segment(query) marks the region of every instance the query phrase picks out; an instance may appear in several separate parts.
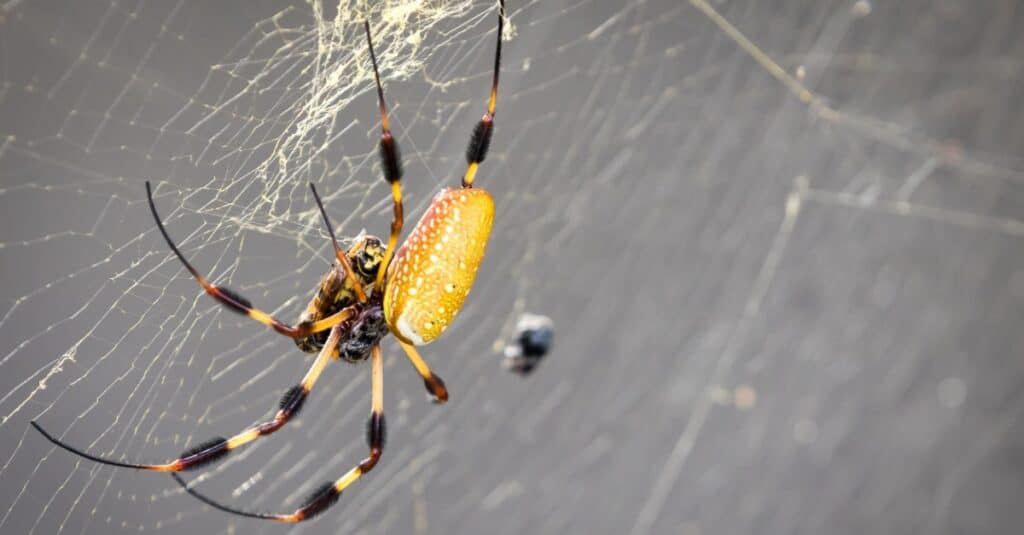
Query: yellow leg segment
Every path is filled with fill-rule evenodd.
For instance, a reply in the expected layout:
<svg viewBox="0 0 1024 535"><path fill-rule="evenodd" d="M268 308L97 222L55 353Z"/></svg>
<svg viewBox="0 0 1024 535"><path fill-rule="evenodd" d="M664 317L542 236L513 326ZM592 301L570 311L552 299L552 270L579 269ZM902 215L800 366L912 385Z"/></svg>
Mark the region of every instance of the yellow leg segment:
<svg viewBox="0 0 1024 535"><path fill-rule="evenodd" d="M428 366L412 345L399 340L399 342L409 360L423 379L427 389L433 396L435 402L441 404L447 402L448 398L448 392L443 380L432 372Z"/></svg>

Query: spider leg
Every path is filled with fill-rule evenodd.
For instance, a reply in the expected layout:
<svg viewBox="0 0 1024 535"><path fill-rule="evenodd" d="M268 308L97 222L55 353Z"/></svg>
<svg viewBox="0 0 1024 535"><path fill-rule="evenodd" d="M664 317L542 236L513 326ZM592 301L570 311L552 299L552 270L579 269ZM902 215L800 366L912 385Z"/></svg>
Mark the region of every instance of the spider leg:
<svg viewBox="0 0 1024 535"><path fill-rule="evenodd" d="M448 392L444 383L441 378L436 375L431 371L426 363L420 356L414 346L399 340L398 341L410 362L416 369L423 379L426 389L431 393L434 398L435 403L442 404L448 401Z"/></svg>
<svg viewBox="0 0 1024 535"><path fill-rule="evenodd" d="M341 336L342 326L333 327L327 341L300 383L288 390L281 400L279 409L272 420L251 427L229 438L216 437L186 451L178 459L162 464L141 464L120 462L93 455L64 443L50 434L32 420L31 425L53 444L74 454L99 463L119 467L159 472L175 472L192 469L214 462L233 450L258 438L272 434L283 426L298 413L312 388L333 355ZM346 315L351 315L351 309L345 309Z"/></svg>
<svg viewBox="0 0 1024 535"><path fill-rule="evenodd" d="M310 181L310 187L321 214L322 218L332 240L336 258L345 272L347 279L350 281L360 303L365 303L367 299L361 283L354 272L344 250L340 247L325 209L314 184Z"/></svg>
<svg viewBox="0 0 1024 535"><path fill-rule="evenodd" d="M246 517L292 523L307 520L323 512L337 502L342 492L361 477L373 469L378 462L383 451L386 430L383 409L383 361L380 346L376 345L373 350L372 359L372 410L367 427L367 438L369 450L369 456L337 480L325 483L316 489L299 508L289 514L274 514L250 512L237 509L224 505L200 493L192 488L176 473L172 474L177 483L189 494L206 504L225 512Z"/></svg>
<svg viewBox="0 0 1024 535"><path fill-rule="evenodd" d="M156 209L153 199L151 185L147 180L146 187L148 200L151 211L159 229L166 242L184 266L209 295L232 311L246 315L256 321L270 327L279 333L292 338L303 338L329 329L347 319L341 312L315 322L304 322L294 326L285 323L254 307L250 301L230 289L213 284L206 280L187 260L170 237Z"/></svg>
<svg viewBox="0 0 1024 535"><path fill-rule="evenodd" d="M500 66L503 25L505 14L504 0L499 1L499 16L496 49L492 84L487 111L474 128L466 152L468 166L462 180L462 188L471 188L479 165L485 159L493 134Z"/></svg>
<svg viewBox="0 0 1024 535"><path fill-rule="evenodd" d="M373 67L377 91L382 132L379 147L384 178L390 183L393 200L393 218L388 243L381 266L377 275L376 286L380 287L384 278L403 226L403 205L400 181L403 173L398 145L391 132L386 104L371 36L369 22L365 20L364 25L370 55Z"/></svg>

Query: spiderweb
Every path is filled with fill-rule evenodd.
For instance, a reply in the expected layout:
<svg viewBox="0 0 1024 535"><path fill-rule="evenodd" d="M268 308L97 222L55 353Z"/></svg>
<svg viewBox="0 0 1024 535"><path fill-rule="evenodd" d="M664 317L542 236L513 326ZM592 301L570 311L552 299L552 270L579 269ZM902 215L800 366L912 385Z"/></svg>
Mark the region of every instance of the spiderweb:
<svg viewBox="0 0 1024 535"><path fill-rule="evenodd" d="M498 216L487 259L464 312L424 356L452 389L452 402L441 408L426 403L421 382L391 341L385 345L385 402L390 437L383 461L320 520L293 528L299 533L700 533L857 531L876 518L887 532L979 530L1020 523L1014 505L998 498L1023 493L1018 482L999 480L1002 447L1015 442L1024 340L1014 330L1023 318L1024 163L1019 158L1024 119L1012 111L1022 95L1021 22L1009 3L900 3L900 8L846 1L812 3L557 0L510 2L495 140L477 182L497 198ZM229 435L266 416L310 362L290 341L222 309L204 295L161 241L145 205L143 182L150 179L168 230L198 269L284 320L297 317L333 256L307 185L316 181L340 236L386 235L391 203L377 163L378 120L360 21L370 19L404 160L407 225L413 224L437 189L458 183L468 134L486 105L497 7L490 1L195 2L10 0L0 6L0 530L6 533L279 533L281 526L224 516L188 497L166 476L100 467L53 448L27 426L34 419L73 444L116 459L161 462L212 436ZM320 483L337 478L363 457L369 369L333 363L298 418L282 430L187 478L207 495L247 510L291 511ZM549 314L557 327L556 351L525 381L500 369L499 348L523 312Z"/></svg>

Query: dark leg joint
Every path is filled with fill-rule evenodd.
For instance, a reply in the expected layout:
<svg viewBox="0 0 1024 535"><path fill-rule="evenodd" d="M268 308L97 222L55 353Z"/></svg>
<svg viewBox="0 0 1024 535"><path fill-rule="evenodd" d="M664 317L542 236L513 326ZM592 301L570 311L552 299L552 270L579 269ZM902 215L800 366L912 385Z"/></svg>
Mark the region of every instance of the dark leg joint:
<svg viewBox="0 0 1024 535"><path fill-rule="evenodd" d="M444 383L441 378L431 373L430 375L424 378L424 383L426 388L433 396L436 403L442 404L448 401L448 392Z"/></svg>
<svg viewBox="0 0 1024 535"><path fill-rule="evenodd" d="M260 424L256 428L259 435L264 436L274 433L282 427L288 420L288 418L275 418L274 420Z"/></svg>
<svg viewBox="0 0 1024 535"><path fill-rule="evenodd" d="M227 439L220 437L216 437L187 450L182 454L179 462L180 466L180 470L187 470L199 467L215 461L229 452Z"/></svg>
<svg viewBox="0 0 1024 535"><path fill-rule="evenodd" d="M366 474L374 468L378 462L382 454L382 450L377 448L371 448L369 457L360 463L358 466L361 475Z"/></svg>
<svg viewBox="0 0 1024 535"><path fill-rule="evenodd" d="M391 233L396 234L400 232L403 225L404 218L403 213L403 208L402 204L394 204L394 216L393 220L391 224Z"/></svg>
<svg viewBox="0 0 1024 535"><path fill-rule="evenodd" d="M307 337L315 333L312 332L313 328L313 322L308 320L297 323L294 329L290 332L279 331L294 337L299 338Z"/></svg>

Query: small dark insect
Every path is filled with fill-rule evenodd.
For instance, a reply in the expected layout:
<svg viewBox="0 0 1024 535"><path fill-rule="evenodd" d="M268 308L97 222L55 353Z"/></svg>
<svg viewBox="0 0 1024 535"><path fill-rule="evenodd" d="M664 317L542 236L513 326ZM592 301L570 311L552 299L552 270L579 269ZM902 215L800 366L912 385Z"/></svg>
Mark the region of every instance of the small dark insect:
<svg viewBox="0 0 1024 535"><path fill-rule="evenodd" d="M524 376L532 372L542 359L550 350L553 344L554 328L552 320L545 316L530 314L523 314L517 323L515 338L505 345L503 364L505 368Z"/></svg>
<svg viewBox="0 0 1024 535"><path fill-rule="evenodd" d="M489 192L472 186L479 166L484 159L493 133L501 52L501 37L505 11L501 0L492 86L486 112L473 130L466 153L467 165L461 187L441 190L400 248L397 243L403 226L403 208L400 182L402 170L397 142L392 135L368 21L364 24L377 90L382 132L379 145L382 171L391 189L394 213L387 245L373 236L362 236L346 251L340 247L315 186L309 184L335 249L336 264L321 280L315 295L294 326L278 320L232 290L209 281L188 262L169 235L157 211L150 184L146 183L149 205L158 228L169 247L206 293L230 310L246 316L295 341L300 350L318 355L304 377L285 393L272 420L260 423L228 437L215 437L185 451L176 459L160 464L127 463L97 456L66 444L33 421L32 426L54 444L81 457L110 466L169 473L191 495L217 509L240 516L284 522L298 522L312 518L337 502L342 492L375 467L381 457L385 440L385 422L383 408L383 360L379 343L388 334L394 335L437 403L445 403L449 394L442 380L429 369L414 347L425 345L442 334L460 310L472 286L486 248L493 220L494 205ZM329 360L371 361L371 414L367 424L368 457L340 477L319 486L294 512L278 514L256 513L228 507L190 488L177 472L205 466L250 443L279 430L299 412Z"/></svg>

